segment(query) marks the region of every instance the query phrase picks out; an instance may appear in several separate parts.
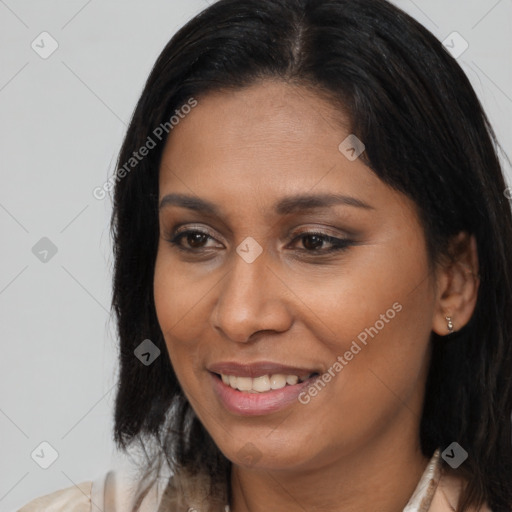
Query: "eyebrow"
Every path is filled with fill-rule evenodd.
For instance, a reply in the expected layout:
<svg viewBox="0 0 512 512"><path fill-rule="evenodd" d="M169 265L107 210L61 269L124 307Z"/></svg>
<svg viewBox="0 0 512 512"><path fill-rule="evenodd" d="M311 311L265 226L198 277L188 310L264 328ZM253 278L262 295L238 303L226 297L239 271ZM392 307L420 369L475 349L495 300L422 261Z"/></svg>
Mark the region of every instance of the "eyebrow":
<svg viewBox="0 0 512 512"><path fill-rule="evenodd" d="M285 215L307 210L330 207L339 204L365 209L374 209L373 207L359 199L350 196L335 194L302 194L283 198L276 203L274 207L275 212L280 215ZM219 217L221 212L217 205L207 200L192 196L174 193L166 195L161 201L159 206L160 210L168 206L174 205L196 211L205 214Z"/></svg>

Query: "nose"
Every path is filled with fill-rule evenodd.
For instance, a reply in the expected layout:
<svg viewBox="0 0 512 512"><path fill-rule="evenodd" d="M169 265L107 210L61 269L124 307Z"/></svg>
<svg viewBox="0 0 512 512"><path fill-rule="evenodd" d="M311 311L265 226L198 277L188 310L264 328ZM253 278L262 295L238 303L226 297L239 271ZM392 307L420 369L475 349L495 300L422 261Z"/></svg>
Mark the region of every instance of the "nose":
<svg viewBox="0 0 512 512"><path fill-rule="evenodd" d="M279 277L275 269L268 266L268 260L263 252L254 262L248 263L237 254L233 254L231 269L226 276L219 284L218 298L213 311L214 328L221 332L223 336L235 342L244 343L253 341L256 337L256 333L262 331L283 332L289 329L292 324L292 319L290 299L291 291Z"/></svg>

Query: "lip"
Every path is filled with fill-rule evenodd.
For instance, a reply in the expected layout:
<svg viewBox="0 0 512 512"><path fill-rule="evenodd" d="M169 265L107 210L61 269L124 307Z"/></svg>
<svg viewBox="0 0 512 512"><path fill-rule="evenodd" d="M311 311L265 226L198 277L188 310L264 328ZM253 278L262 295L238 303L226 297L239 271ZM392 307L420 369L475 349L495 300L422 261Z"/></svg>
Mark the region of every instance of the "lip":
<svg viewBox="0 0 512 512"><path fill-rule="evenodd" d="M210 372L218 374L231 375L255 378L264 375L280 374L289 375L296 375L300 377L307 376L313 373L321 373L317 368L296 367L284 365L268 361L262 361L251 363L242 363L234 362L221 362L213 364L207 368Z"/></svg>
<svg viewBox="0 0 512 512"><path fill-rule="evenodd" d="M318 375L314 376L294 385L287 385L283 388L260 393L249 393L236 390L223 383L219 374L240 376L253 378L268 374L277 374L305 376L315 373L319 370L288 366L269 362L260 362L249 364L243 364L235 362L224 362L212 365L208 368L212 382L213 389L222 406L232 414L244 416L253 416L270 414L281 410L294 403L298 403L298 398L302 390L311 385Z"/></svg>

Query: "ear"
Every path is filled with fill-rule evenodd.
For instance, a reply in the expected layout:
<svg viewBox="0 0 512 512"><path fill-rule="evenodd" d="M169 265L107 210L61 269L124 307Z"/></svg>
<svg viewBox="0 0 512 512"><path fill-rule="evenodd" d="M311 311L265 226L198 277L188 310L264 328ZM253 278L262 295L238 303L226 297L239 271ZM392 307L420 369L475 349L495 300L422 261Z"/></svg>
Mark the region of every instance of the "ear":
<svg viewBox="0 0 512 512"><path fill-rule="evenodd" d="M433 321L432 330L442 336L450 333L447 317L451 319L453 326L453 332L458 331L469 322L475 308L480 280L478 273L478 255L475 236L461 231L451 242L449 249L449 255L439 267L436 275L437 293Z"/></svg>

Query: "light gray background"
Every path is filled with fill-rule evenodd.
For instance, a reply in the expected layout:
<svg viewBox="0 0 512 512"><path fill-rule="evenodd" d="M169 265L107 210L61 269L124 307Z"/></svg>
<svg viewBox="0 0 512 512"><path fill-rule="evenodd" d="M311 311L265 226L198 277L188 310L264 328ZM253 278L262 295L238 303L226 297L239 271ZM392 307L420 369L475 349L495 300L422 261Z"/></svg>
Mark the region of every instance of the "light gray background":
<svg viewBox="0 0 512 512"><path fill-rule="evenodd" d="M149 2L110 0L0 0L1 65L0 70L0 132L1 148L0 226L2 235L0 282L0 310L3 356L0 360L1 395L0 400L0 511L14 510L34 497L96 477L125 461L115 450L111 437L114 388L117 376L116 345L113 322L109 320L111 269L111 248L109 234L110 200L97 201L91 192L112 174L123 134L144 83L157 56L177 28L210 3L205 0L154 0ZM393 2L411 14L442 40L456 30L470 45L458 59L473 84L508 155L512 155L512 0L415 0L397 0ZM49 32L60 46L48 59L42 59L30 46L43 30ZM59 457L48 469L42 469L30 455L45 440L57 450ZM44 264L32 253L32 248L44 236L56 245L58 252ZM44 458L50 453L43 446Z"/></svg>

